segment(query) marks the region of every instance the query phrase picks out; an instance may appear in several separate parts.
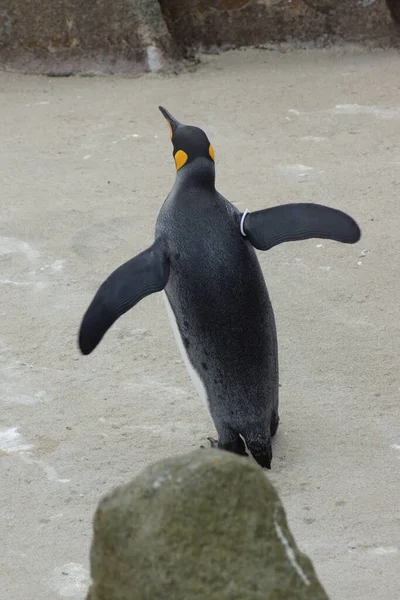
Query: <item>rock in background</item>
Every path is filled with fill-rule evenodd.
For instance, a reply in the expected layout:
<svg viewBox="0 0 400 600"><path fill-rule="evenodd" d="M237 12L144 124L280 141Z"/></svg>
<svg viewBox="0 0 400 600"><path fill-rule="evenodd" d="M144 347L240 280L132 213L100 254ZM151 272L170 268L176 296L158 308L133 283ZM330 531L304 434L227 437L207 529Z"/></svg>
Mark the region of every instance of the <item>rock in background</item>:
<svg viewBox="0 0 400 600"><path fill-rule="evenodd" d="M7 69L56 75L121 73L134 75L145 72L168 72L176 67L179 54L164 21L159 4L156 0L0 0L0 63Z"/></svg>
<svg viewBox="0 0 400 600"><path fill-rule="evenodd" d="M400 16L399 0L159 0L51 0L0 0L0 68L53 75L87 74L122 74L133 75L145 72L169 72L179 70L184 64L184 58L193 59L198 51L215 51L246 46L288 43L299 46L307 44L327 45L336 42L358 42L384 46L399 46Z"/></svg>
<svg viewBox="0 0 400 600"><path fill-rule="evenodd" d="M288 43L299 46L312 42L321 46L342 41L386 46L399 45L399 25L395 21L395 11L392 5L398 5L400 0L338 0L159 0L172 34L183 52L189 55L198 50L206 51L221 48L235 48L243 46ZM400 16L400 8L396 9Z"/></svg>
<svg viewBox="0 0 400 600"><path fill-rule="evenodd" d="M147 600L159 598L175 600L284 600L326 600L327 596L317 578L311 561L299 551L287 525L284 510L274 488L260 468L249 460L226 452L214 450L199 450L192 453L162 461L147 468L132 482L116 489L100 502L94 518L94 535L91 552L91 571L93 582L86 600Z"/></svg>

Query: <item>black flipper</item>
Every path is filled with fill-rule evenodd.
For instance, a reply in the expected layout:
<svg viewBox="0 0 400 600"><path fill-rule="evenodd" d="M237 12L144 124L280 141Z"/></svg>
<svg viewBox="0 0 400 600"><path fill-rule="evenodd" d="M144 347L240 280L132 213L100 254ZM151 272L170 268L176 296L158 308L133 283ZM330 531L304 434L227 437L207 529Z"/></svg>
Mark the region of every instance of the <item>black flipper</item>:
<svg viewBox="0 0 400 600"><path fill-rule="evenodd" d="M253 246L260 250L267 250L281 243L312 238L323 238L351 244L356 243L361 237L360 229L356 222L348 215L342 211L318 204L310 203L293 203L270 208L245 214L242 222L241 228Z"/></svg>
<svg viewBox="0 0 400 600"><path fill-rule="evenodd" d="M169 279L169 261L162 241L157 239L153 245L115 270L102 284L88 308L83 318L79 333L79 347L83 355L89 355L99 343L106 332L118 318L138 303L143 298L155 292L163 290Z"/></svg>

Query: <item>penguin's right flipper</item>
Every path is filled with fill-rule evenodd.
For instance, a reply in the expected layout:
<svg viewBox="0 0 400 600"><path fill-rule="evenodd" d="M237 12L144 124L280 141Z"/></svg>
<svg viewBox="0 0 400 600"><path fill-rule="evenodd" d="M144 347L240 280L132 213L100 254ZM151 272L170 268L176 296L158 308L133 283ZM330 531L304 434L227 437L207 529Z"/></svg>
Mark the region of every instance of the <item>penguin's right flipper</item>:
<svg viewBox="0 0 400 600"><path fill-rule="evenodd" d="M115 270L104 282L100 287L84 315L79 332L79 347L83 355L89 355L100 342L104 335L117 319L134 306L143 298L153 293L163 290L169 279L169 263L167 254L162 240L156 240L153 245Z"/></svg>
<svg viewBox="0 0 400 600"><path fill-rule="evenodd" d="M254 212L242 213L241 230L249 240L254 247L260 250L267 250L281 243L315 238L323 238L351 244L356 243L360 238L361 234L359 226L351 217L342 211L318 204L310 203L294 203L274 207Z"/></svg>

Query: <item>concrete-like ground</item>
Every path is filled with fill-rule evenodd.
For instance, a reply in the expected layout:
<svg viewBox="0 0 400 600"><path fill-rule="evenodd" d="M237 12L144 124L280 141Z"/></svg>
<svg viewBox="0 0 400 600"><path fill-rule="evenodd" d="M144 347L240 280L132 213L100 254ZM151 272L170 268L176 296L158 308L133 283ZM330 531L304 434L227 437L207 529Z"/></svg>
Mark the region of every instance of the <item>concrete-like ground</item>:
<svg viewBox="0 0 400 600"><path fill-rule="evenodd" d="M281 495L296 542L312 559L331 600L397 600L400 596L400 404L399 397L400 113L399 58L396 52L339 50L281 53L262 51L233 52L219 57L208 57L196 73L172 77L54 79L0 73L1 133L0 287L1 291L0 368L0 539L1 600L85 598L93 512L100 497L114 486L127 481L152 461L198 447L215 428L192 386L176 348L160 293L147 298L117 322L91 357L79 356L76 340L80 320L97 287L114 268L152 243L156 215L175 178L168 129L156 106L161 103L182 121L204 127L216 150L218 189L241 209L256 209L292 201L316 201L348 211L362 226L363 238L355 247L319 240L288 244L259 255L276 313L281 367L281 424L275 443L271 477Z"/></svg>

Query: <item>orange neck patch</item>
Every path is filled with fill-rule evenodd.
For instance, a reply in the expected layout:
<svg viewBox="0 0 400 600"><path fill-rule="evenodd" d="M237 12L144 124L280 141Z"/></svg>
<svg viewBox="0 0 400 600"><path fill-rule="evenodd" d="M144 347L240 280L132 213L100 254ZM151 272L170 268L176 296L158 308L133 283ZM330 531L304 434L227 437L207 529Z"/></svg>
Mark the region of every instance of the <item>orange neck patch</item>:
<svg viewBox="0 0 400 600"><path fill-rule="evenodd" d="M209 150L209 154L213 161L215 162L215 156L213 147L210 143Z"/></svg>

